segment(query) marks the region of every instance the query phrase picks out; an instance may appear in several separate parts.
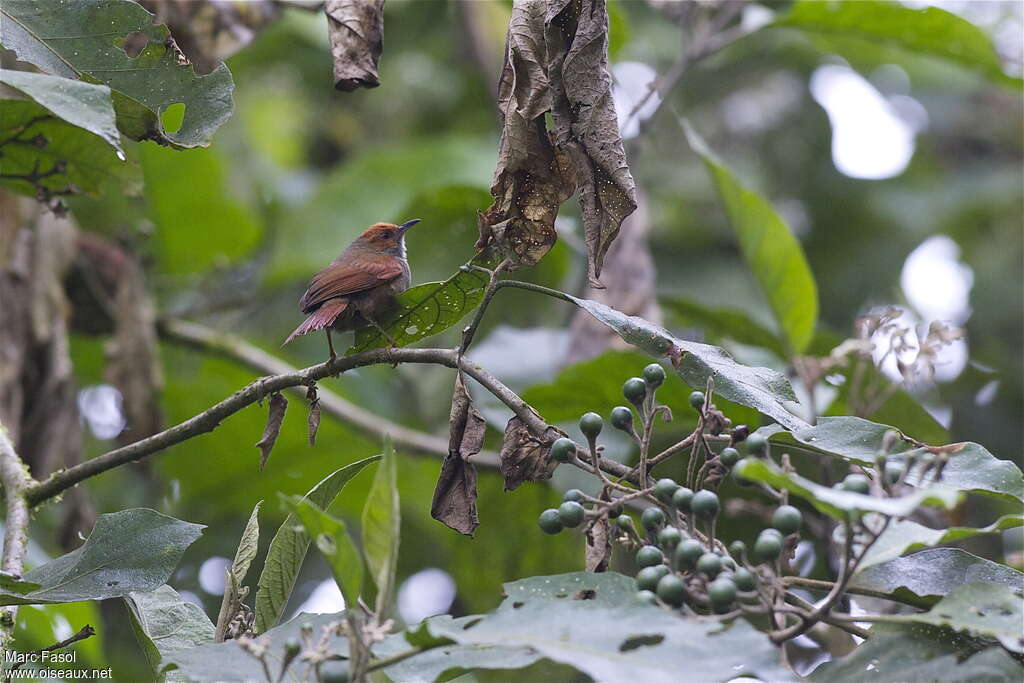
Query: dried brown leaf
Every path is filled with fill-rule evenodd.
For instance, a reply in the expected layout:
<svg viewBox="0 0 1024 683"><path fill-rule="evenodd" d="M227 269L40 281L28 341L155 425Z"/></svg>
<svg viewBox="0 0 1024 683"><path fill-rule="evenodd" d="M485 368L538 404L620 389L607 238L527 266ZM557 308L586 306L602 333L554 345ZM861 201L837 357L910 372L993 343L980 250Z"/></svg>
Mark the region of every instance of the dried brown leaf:
<svg viewBox="0 0 1024 683"><path fill-rule="evenodd" d="M485 420L473 405L465 386L462 374L458 373L455 381L450 418L450 430L449 451L444 460L435 490L431 508L432 517L458 532L471 536L479 524L476 505L477 491L477 474L469 458L479 453L482 447L486 426Z"/></svg>
<svg viewBox="0 0 1024 683"><path fill-rule="evenodd" d="M269 458L272 449L278 437L283 421L287 405L287 399L279 392L275 392L270 396L269 405L268 419L260 441L256 443L256 447L261 451L260 470L263 470Z"/></svg>
<svg viewBox="0 0 1024 683"><path fill-rule="evenodd" d="M533 435L518 416L508 420L500 453L500 467L505 483L505 491L513 490L526 481L539 481L549 479L558 463L549 457L550 448L554 441L567 434L550 425L543 436L539 438Z"/></svg>
<svg viewBox="0 0 1024 683"><path fill-rule="evenodd" d="M308 437L310 446L315 446L315 442L320 422L321 412L320 404L315 383L311 383L308 387L306 397L310 405L310 409L308 417Z"/></svg>
<svg viewBox="0 0 1024 683"><path fill-rule="evenodd" d="M370 88L379 86L378 62L383 46L383 12L384 0L327 0L324 7L328 25L328 31L334 68L335 89L350 92L361 87Z"/></svg>
<svg viewBox="0 0 1024 683"><path fill-rule="evenodd" d="M603 572L607 570L612 551L611 538L611 530L607 517L602 517L587 531L586 540L585 567L588 572Z"/></svg>

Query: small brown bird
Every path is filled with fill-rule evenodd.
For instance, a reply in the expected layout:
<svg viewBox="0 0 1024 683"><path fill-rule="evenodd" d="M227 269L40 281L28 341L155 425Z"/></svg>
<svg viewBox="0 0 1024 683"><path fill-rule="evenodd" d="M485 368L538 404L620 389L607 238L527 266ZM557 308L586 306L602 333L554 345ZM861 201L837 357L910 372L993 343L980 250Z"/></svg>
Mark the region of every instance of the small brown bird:
<svg viewBox="0 0 1024 683"><path fill-rule="evenodd" d="M400 224L376 223L370 227L344 250L331 264L316 274L299 302L301 310L310 316L290 334L284 343L286 344L299 335L322 329L326 329L331 361L336 358L330 331L348 331L369 324L375 327L394 345L394 341L378 324L375 317L391 305L393 296L407 289L411 282L411 271L407 260L404 239L406 231L421 220L413 219Z"/></svg>

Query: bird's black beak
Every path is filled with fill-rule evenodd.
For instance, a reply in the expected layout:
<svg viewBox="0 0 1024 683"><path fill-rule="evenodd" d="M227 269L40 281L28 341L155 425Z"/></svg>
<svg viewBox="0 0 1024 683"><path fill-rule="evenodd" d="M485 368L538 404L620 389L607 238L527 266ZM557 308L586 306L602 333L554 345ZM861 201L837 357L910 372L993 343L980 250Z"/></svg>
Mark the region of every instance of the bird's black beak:
<svg viewBox="0 0 1024 683"><path fill-rule="evenodd" d="M421 221L421 219L413 219L403 223L398 226L399 232L400 234L404 234L407 230L415 225Z"/></svg>

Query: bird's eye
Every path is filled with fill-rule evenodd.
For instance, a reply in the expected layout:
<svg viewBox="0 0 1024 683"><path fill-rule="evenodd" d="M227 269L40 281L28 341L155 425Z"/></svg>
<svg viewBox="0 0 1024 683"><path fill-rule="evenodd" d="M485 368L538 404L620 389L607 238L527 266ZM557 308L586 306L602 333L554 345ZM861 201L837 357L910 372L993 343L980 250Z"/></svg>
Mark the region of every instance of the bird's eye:
<svg viewBox="0 0 1024 683"><path fill-rule="evenodd" d="M379 234L379 238L384 240L388 240L391 239L392 235L391 231L384 231Z"/></svg>

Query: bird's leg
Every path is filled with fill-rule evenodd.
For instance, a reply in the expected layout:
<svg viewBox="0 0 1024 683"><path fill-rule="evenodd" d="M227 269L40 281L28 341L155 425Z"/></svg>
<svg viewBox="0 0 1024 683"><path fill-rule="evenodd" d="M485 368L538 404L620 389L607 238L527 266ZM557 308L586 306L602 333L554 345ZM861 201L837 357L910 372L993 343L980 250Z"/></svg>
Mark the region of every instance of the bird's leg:
<svg viewBox="0 0 1024 683"><path fill-rule="evenodd" d="M388 340L389 344L393 349L399 346L395 339L374 320L374 319L363 312L363 317L383 336Z"/></svg>
<svg viewBox="0 0 1024 683"><path fill-rule="evenodd" d="M331 330L328 326L325 330L329 347L330 355L329 362L332 362L336 360L337 356L334 349L331 334Z"/></svg>

